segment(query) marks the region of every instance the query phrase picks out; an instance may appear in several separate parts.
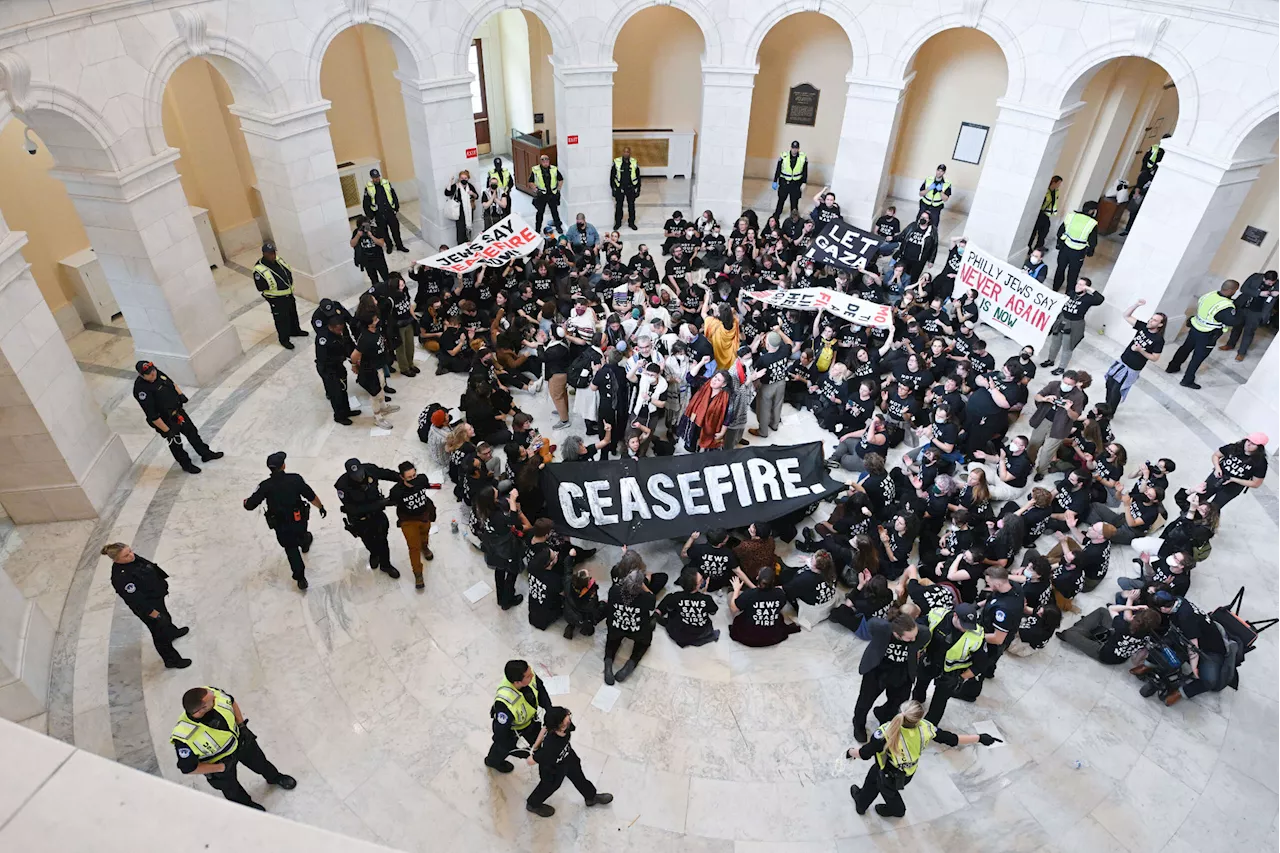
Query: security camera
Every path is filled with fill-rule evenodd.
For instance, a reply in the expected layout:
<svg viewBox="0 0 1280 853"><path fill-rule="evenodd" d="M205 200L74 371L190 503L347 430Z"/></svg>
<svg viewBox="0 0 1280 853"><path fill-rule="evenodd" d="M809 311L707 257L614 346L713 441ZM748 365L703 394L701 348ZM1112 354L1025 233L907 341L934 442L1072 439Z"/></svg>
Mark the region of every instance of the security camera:
<svg viewBox="0 0 1280 853"><path fill-rule="evenodd" d="M28 154L34 156L37 152L37 145L31 134L31 130L29 127L24 130L24 148Z"/></svg>

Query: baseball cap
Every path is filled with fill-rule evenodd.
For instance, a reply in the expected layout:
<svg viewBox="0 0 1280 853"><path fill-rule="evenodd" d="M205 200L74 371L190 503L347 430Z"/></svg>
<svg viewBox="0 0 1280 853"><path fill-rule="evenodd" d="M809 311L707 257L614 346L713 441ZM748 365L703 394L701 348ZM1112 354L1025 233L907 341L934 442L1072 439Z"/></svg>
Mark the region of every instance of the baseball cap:
<svg viewBox="0 0 1280 853"><path fill-rule="evenodd" d="M793 140L790 145L793 148L799 148L801 143L797 140Z"/></svg>
<svg viewBox="0 0 1280 853"><path fill-rule="evenodd" d="M261 251L264 253L275 252L276 248L275 244L271 241L267 241L262 244Z"/></svg>
<svg viewBox="0 0 1280 853"><path fill-rule="evenodd" d="M443 409L437 409L431 416L431 424L438 428L446 426L449 421L449 416L447 410Z"/></svg>
<svg viewBox="0 0 1280 853"><path fill-rule="evenodd" d="M354 457L347 460L344 464L345 469L347 474L353 478L358 479L363 479L365 475L365 468L359 459Z"/></svg>
<svg viewBox="0 0 1280 853"><path fill-rule="evenodd" d="M375 168L370 170L369 174L371 178L376 178L380 177L380 171Z"/></svg>
<svg viewBox="0 0 1280 853"><path fill-rule="evenodd" d="M1265 433L1255 432L1245 437L1249 442L1260 446L1264 446L1268 443L1269 439Z"/></svg>
<svg viewBox="0 0 1280 853"><path fill-rule="evenodd" d="M154 363L148 360L141 360L136 363L135 368L138 374L142 375L156 369Z"/></svg>
<svg viewBox="0 0 1280 853"><path fill-rule="evenodd" d="M282 451L277 451L267 456L266 463L268 468L272 470L276 470L282 467L285 463L287 454Z"/></svg>
<svg viewBox="0 0 1280 853"><path fill-rule="evenodd" d="M966 603L960 603L955 608L955 614L962 626L967 630L975 630L978 626L978 612L975 605Z"/></svg>

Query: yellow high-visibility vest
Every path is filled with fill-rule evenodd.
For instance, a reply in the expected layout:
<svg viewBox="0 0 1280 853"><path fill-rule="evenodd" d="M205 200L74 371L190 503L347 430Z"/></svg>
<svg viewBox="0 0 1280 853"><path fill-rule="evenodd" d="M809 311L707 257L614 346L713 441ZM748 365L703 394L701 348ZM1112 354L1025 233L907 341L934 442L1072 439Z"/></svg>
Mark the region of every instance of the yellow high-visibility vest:
<svg viewBox="0 0 1280 853"><path fill-rule="evenodd" d="M782 153L780 176L783 180L792 181L799 181L803 175L806 160L806 156L804 152L800 152L796 158L794 165L789 165L790 157L790 151Z"/></svg>
<svg viewBox="0 0 1280 853"><path fill-rule="evenodd" d="M969 668L971 664L974 653L980 649L985 641L985 634L980 628L972 631L966 631L946 652L943 664L944 672L953 672ZM938 625L944 617L952 613L952 609L938 608L929 612L928 621L931 633L935 631Z"/></svg>
<svg viewBox="0 0 1280 853"><path fill-rule="evenodd" d="M540 165L533 168L533 177L535 185L540 192L556 192L560 183L558 168L554 165L549 166L548 169L550 176L550 189L547 188L543 175L542 168Z"/></svg>
<svg viewBox="0 0 1280 853"><path fill-rule="evenodd" d="M283 282L277 279L273 271L262 263L257 263L252 270L262 276L269 286L263 292L266 297L278 297L293 294L293 283ZM277 258L277 263L292 275L291 269L287 263Z"/></svg>
<svg viewBox="0 0 1280 853"><path fill-rule="evenodd" d="M935 178L930 178L925 181L926 191L921 200L928 206L933 207L941 207L945 203L946 193L951 189L951 182L944 180L939 185Z"/></svg>
<svg viewBox="0 0 1280 853"><path fill-rule="evenodd" d="M629 164L630 180L633 187L638 183L638 165L635 159L631 158ZM623 175L623 157L618 157L614 159L614 167L618 182L621 183Z"/></svg>
<svg viewBox="0 0 1280 853"><path fill-rule="evenodd" d="M370 210L375 213L378 209L377 186L373 181L369 181L366 186L365 191L370 200ZM389 202L391 197L391 185L384 181L382 184L384 191Z"/></svg>
<svg viewBox="0 0 1280 853"><path fill-rule="evenodd" d="M511 186L511 173L505 168L500 171L496 169L490 169L488 172L488 177L498 179L499 187L505 190Z"/></svg>
<svg viewBox="0 0 1280 853"><path fill-rule="evenodd" d="M901 726L898 749L891 754L887 748L876 754L876 760L879 767L883 770L887 761L902 769L909 778L915 772L924 747L936 737L936 727L928 721L922 719L915 727ZM885 723L876 730L883 738L889 727L890 723Z"/></svg>
<svg viewBox="0 0 1280 853"><path fill-rule="evenodd" d="M529 703L522 690L516 687L505 677L496 691L495 699L510 710L512 717L512 728L518 731L522 730L536 719L536 706ZM537 678L535 674L529 686L537 693Z"/></svg>
<svg viewBox="0 0 1280 853"><path fill-rule="evenodd" d="M217 713L227 724L228 730L212 728L184 714L171 733L171 741L184 745L197 755L202 763L214 763L233 754L238 746L239 726L236 722L231 700L226 694L212 687L206 687L214 696L214 705L211 713Z"/></svg>
<svg viewBox="0 0 1280 853"><path fill-rule="evenodd" d="M1090 236L1098 224L1096 219L1080 212L1074 212L1066 218L1063 239L1066 246L1074 250L1083 250L1088 248Z"/></svg>
<svg viewBox="0 0 1280 853"><path fill-rule="evenodd" d="M1057 190L1050 189L1047 190L1039 212L1052 215L1057 213L1058 207Z"/></svg>
<svg viewBox="0 0 1280 853"><path fill-rule="evenodd" d="M1201 297L1198 302L1196 314L1191 321L1192 327L1205 332L1218 330L1224 328L1226 324L1217 321L1216 316L1222 309L1234 307L1233 300L1216 291Z"/></svg>

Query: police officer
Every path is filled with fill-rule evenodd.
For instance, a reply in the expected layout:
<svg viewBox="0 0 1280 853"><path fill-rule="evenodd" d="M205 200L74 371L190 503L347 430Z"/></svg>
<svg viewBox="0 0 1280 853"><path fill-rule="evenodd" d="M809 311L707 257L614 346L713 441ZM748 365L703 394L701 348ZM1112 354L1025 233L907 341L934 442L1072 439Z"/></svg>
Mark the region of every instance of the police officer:
<svg viewBox="0 0 1280 853"><path fill-rule="evenodd" d="M629 147L624 147L622 156L614 159L610 175L610 184L615 200L615 214L613 230L617 230L621 227L624 198L627 204L628 216L628 227L632 230L637 230L635 208L635 202L641 188L641 178L638 165L633 158Z"/></svg>
<svg viewBox="0 0 1280 853"><path fill-rule="evenodd" d="M539 157L539 164L532 169L529 181L535 188L533 203L536 211L535 224L535 231L541 233L545 211L550 208L553 222L557 232L563 234L563 226L558 210L560 199L560 189L566 177L555 166L550 164L550 158L544 154Z"/></svg>
<svg viewBox="0 0 1280 853"><path fill-rule="evenodd" d="M510 170L506 169L501 158L498 157L493 160L493 167L488 171L486 183L496 181L500 190L508 199L508 209L510 209L509 199L514 186L514 176Z"/></svg>
<svg viewBox="0 0 1280 853"><path fill-rule="evenodd" d="M294 294L293 274L290 266L277 256L276 245L268 240L262 246L262 256L253 269L253 279L256 289L263 294L271 311L280 344L287 349L295 348L289 338L308 336L308 332L300 328Z"/></svg>
<svg viewBox="0 0 1280 853"><path fill-rule="evenodd" d="M1042 200L1028 245L1028 251L1039 249L1042 253L1045 249L1045 242L1050 230L1050 217L1057 215L1059 200L1059 189L1063 180L1062 176L1054 175Z"/></svg>
<svg viewBox="0 0 1280 853"><path fill-rule="evenodd" d="M553 706L544 684L538 679L529 664L523 660L509 660L504 667L504 676L495 693L495 700L489 711L492 719L493 742L484 760L484 765L503 773L511 773L514 767L507 757L513 755L522 758L528 757L529 750L517 749L519 737L532 745L542 729L536 713L540 705L545 711Z"/></svg>
<svg viewBox="0 0 1280 853"><path fill-rule="evenodd" d="M982 606L980 622L985 632L986 650L988 663L985 671L979 673L985 677L993 676L999 659L1017 634L1023 612L1024 594L1022 586L1010 582L1008 568L999 566L989 566L984 573L989 594Z"/></svg>
<svg viewBox="0 0 1280 853"><path fill-rule="evenodd" d="M316 342L316 361L317 371L322 381L325 394L333 410L335 422L344 425L352 425L351 418L360 414L362 410L350 408L345 364L356 347L340 314L335 313L328 317L328 326L318 332Z"/></svg>
<svg viewBox="0 0 1280 853"><path fill-rule="evenodd" d="M1063 288L1064 280L1074 282L1079 278L1084 259L1093 256L1097 243L1097 204L1091 201L1083 204L1080 210L1069 214L1059 227L1057 234L1058 258L1053 280L1053 289L1058 292Z"/></svg>
<svg viewBox="0 0 1280 853"><path fill-rule="evenodd" d="M135 554L129 545L122 543L111 543L102 548L101 553L113 559L111 578L112 586L127 606L148 628L156 649L167 668L186 668L193 662L181 656L173 646L173 640L184 636L190 631L189 627L176 628L164 602L168 592L167 575L158 565Z"/></svg>
<svg viewBox="0 0 1280 853"><path fill-rule="evenodd" d="M1199 299L1195 315L1190 318L1187 336L1166 368L1166 373L1177 373L1184 361L1189 362L1179 385L1197 390L1203 387L1195 382L1196 372L1208 355L1226 327L1235 325L1239 322L1232 298L1239 288L1238 281L1227 279L1217 291L1206 294Z"/></svg>
<svg viewBox="0 0 1280 853"><path fill-rule="evenodd" d="M919 213L923 214L927 213L931 222L935 227L939 225L942 211L945 204L952 194L952 185L945 177L947 169L946 164L938 164L933 177L922 182L919 190L920 202Z"/></svg>
<svg viewBox="0 0 1280 853"><path fill-rule="evenodd" d="M936 608L927 615L931 635L912 695L913 700L923 702L930 683L934 683L934 692L926 718L935 725L941 720L948 702L962 679L967 680L986 669L985 634L979 625L977 608L973 604L961 603L952 609Z"/></svg>
<svg viewBox="0 0 1280 853"><path fill-rule="evenodd" d="M1148 151L1144 153L1136 186L1145 188L1153 178L1158 169L1159 164L1162 160L1165 152L1161 143L1173 134L1165 133L1161 139L1152 145Z"/></svg>
<svg viewBox="0 0 1280 853"><path fill-rule="evenodd" d="M370 180L366 185L363 201L363 209L366 216L375 220L391 238L395 250L406 252L410 251L403 245L398 217L400 205L397 194L390 183L383 180L379 170L374 169L370 171Z"/></svg>
<svg viewBox="0 0 1280 853"><path fill-rule="evenodd" d="M286 452L278 451L267 456L267 466L271 473L267 479L260 482L254 493L243 501L244 509L254 511L265 499L267 506L265 517L269 528L274 530L278 542L285 551L293 577L301 591L308 588L302 554L308 552L314 538L307 528L309 516L308 502L318 508L322 518L327 517L327 511L311 488L299 474L285 472Z"/></svg>
<svg viewBox="0 0 1280 853"><path fill-rule="evenodd" d="M344 474L335 482L334 486L346 515L344 526L351 535L361 540L370 553L370 569L380 569L394 579L401 577L398 569L391 564L388 539L389 525L385 512L386 502L376 481L399 482L400 478L397 472L351 458L346 461Z"/></svg>
<svg viewBox="0 0 1280 853"><path fill-rule="evenodd" d="M197 687L184 692L182 700L184 713L172 731L170 739L175 748L178 768L182 773L205 775L210 785L227 799L265 812L264 807L252 800L237 778L236 767L240 764L264 777L268 783L289 790L296 788L298 782L292 777L281 773L265 756L233 696L215 687Z"/></svg>
<svg viewBox="0 0 1280 853"><path fill-rule="evenodd" d="M138 361L136 367L139 377L135 380L133 394L141 407L150 425L166 440L170 451L182 469L188 473L197 474L202 470L191 461L182 444L182 439L185 435L204 463L222 458L224 453L212 450L202 439L196 427L183 408L188 399L166 374L160 372L151 361Z"/></svg>
<svg viewBox="0 0 1280 853"><path fill-rule="evenodd" d="M317 334L328 327L330 317L335 315L341 318L348 329L356 329L357 323L346 307L336 300L323 298L309 320ZM348 332L348 339L352 332Z"/></svg>
<svg viewBox="0 0 1280 853"><path fill-rule="evenodd" d="M784 203L789 200L792 213L798 212L798 205L802 192L802 187L807 184L808 176L807 156L800 150L800 142L793 140L788 151L782 154L776 164L772 187L778 194L774 217L780 220Z"/></svg>

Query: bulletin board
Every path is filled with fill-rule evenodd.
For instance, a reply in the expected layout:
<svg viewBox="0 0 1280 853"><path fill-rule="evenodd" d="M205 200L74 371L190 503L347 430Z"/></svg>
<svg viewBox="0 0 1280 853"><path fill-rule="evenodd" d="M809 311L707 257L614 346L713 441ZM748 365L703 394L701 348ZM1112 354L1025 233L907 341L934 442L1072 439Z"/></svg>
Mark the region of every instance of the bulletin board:
<svg viewBox="0 0 1280 853"><path fill-rule="evenodd" d="M952 159L958 162L974 164L980 163L990 129L986 126L962 121Z"/></svg>

